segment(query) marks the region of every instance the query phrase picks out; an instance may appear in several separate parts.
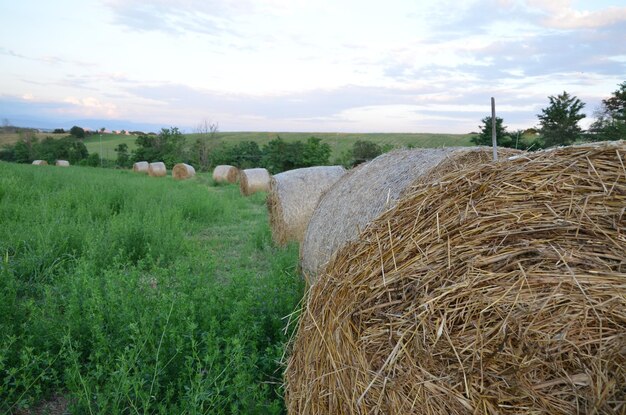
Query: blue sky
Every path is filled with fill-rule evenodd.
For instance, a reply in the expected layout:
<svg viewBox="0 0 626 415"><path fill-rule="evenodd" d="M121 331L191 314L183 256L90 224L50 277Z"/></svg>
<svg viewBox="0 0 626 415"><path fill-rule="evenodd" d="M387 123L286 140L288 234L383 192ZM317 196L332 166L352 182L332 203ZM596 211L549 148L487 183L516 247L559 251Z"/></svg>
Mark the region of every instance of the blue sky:
<svg viewBox="0 0 626 415"><path fill-rule="evenodd" d="M537 113L548 104L548 97L566 90L586 102L587 126L600 102L626 80L626 1L510 0L451 1L363 0L73 0L4 2L0 2L0 116L14 124L42 127L68 127L75 124L90 128L153 129L175 125L189 132L204 120L218 123L222 131L436 132L463 133L477 129L481 119L489 113L489 97L495 96L498 114L511 130L537 125Z"/></svg>

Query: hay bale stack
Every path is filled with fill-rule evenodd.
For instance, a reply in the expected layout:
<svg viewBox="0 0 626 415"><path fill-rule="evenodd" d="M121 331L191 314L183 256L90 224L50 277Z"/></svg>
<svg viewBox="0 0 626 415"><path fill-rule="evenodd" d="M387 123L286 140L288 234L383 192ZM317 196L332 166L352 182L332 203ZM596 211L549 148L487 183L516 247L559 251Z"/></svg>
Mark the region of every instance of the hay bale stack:
<svg viewBox="0 0 626 415"><path fill-rule="evenodd" d="M218 183L236 183L239 178L240 172L239 174L239 169L233 166L229 165L218 165L213 172L213 180Z"/></svg>
<svg viewBox="0 0 626 415"><path fill-rule="evenodd" d="M133 163L133 172L139 173L143 173L148 174L149 172L149 163L146 161L142 161L138 162Z"/></svg>
<svg viewBox="0 0 626 415"><path fill-rule="evenodd" d="M56 161L55 165L61 167L69 167L70 165L69 161L63 160L56 160Z"/></svg>
<svg viewBox="0 0 626 415"><path fill-rule="evenodd" d="M626 141L615 144L588 145L535 153L446 175L439 183L418 185L407 192L395 207L378 218L354 241L340 250L312 288L296 334L285 375L287 408L290 414L384 413L389 414L605 414L622 413L626 407L626 167Z"/></svg>
<svg viewBox="0 0 626 415"><path fill-rule="evenodd" d="M173 178L179 180L188 179L195 176L196 172L193 166L183 163L179 163L174 166L172 170L172 174Z"/></svg>
<svg viewBox="0 0 626 415"><path fill-rule="evenodd" d="M163 177L167 175L167 170L165 164L162 162L154 162L149 164L148 172L149 176L154 177Z"/></svg>
<svg viewBox="0 0 626 415"><path fill-rule="evenodd" d="M239 181L241 194L245 196L248 196L257 192L264 191L268 191L271 177L267 170L263 168L254 168L252 169L247 169L240 171Z"/></svg>
<svg viewBox="0 0 626 415"><path fill-rule="evenodd" d="M311 218L301 245L300 256L301 267L307 281L311 284L335 251L352 239L356 238L366 225L395 204L403 191L418 179L424 181L433 180L449 171L469 165L477 165L492 160L492 149L488 147L454 148L400 150L384 154L352 170L327 191L322 197ZM515 150L501 149L498 154L502 157L521 153Z"/></svg>
<svg viewBox="0 0 626 415"><path fill-rule="evenodd" d="M34 160L32 163L32 165L36 165L40 166L44 165L48 165L48 162L45 160Z"/></svg>
<svg viewBox="0 0 626 415"><path fill-rule="evenodd" d="M342 166L320 166L291 170L275 175L271 178L267 203L269 214L270 225L274 242L279 245L283 245L290 241L296 241L301 242L310 218L316 206L321 195L344 175L346 171Z"/></svg>

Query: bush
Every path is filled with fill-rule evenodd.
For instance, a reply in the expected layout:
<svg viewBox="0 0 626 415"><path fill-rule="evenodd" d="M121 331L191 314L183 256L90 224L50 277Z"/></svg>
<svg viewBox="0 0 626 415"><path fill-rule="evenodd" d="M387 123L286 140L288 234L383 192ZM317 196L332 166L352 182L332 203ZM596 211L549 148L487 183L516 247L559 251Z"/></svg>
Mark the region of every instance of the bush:
<svg viewBox="0 0 626 415"><path fill-rule="evenodd" d="M370 141L364 140L359 140L354 143L352 151L352 164L357 165L375 158L383 153L383 149L377 144Z"/></svg>

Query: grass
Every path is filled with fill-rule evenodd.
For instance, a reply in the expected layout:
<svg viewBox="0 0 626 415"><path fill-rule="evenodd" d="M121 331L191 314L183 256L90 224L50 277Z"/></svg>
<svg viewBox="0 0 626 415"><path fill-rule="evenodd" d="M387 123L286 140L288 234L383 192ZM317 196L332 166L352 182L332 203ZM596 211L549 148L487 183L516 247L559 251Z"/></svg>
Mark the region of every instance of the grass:
<svg viewBox="0 0 626 415"><path fill-rule="evenodd" d="M66 402L71 413L118 414L284 413L280 361L287 338L285 317L294 311L304 291L301 278L297 273L297 245L281 249L272 247L263 193L243 199L236 186L215 186L206 174L188 181L140 176L126 171L73 167L69 169L0 163L0 316L0 413L34 413L50 402Z"/></svg>

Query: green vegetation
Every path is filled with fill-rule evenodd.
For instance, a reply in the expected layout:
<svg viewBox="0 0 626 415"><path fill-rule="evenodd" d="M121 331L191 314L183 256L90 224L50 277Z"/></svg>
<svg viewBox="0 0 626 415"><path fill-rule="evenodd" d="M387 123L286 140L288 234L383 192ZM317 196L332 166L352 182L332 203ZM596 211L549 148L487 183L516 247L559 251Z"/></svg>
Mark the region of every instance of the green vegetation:
<svg viewBox="0 0 626 415"><path fill-rule="evenodd" d="M582 138L582 130L578 124L580 120L587 116L579 112L584 108L585 104L578 98L570 95L565 91L561 94L556 96L548 96L550 105L542 110L542 113L538 115L541 127L540 131L544 146L549 147L560 145L569 145Z"/></svg>
<svg viewBox="0 0 626 415"><path fill-rule="evenodd" d="M73 167L69 169L0 163L0 383L0 413L21 413L25 410L36 410L40 402L60 396L69 404L71 413L92 414L156 414L283 413L280 363L289 332L283 329L304 292L300 276L296 274L297 246L280 249L272 247L263 194L243 199L236 186L214 186L206 174L185 182L135 175L126 171Z"/></svg>
<svg viewBox="0 0 626 415"><path fill-rule="evenodd" d="M592 140L597 141L626 139L626 81L618 85L618 89L612 93L611 97L602 100L601 106L596 115L596 121L590 126L589 135Z"/></svg>
<svg viewBox="0 0 626 415"><path fill-rule="evenodd" d="M360 140L366 140L374 142L381 146L385 146L397 148L410 146L420 148L427 148L447 146L471 146L470 138L473 136L469 134L385 133L302 133L280 132L218 132L215 137L205 138L215 142L214 147L219 148L224 145L233 146L249 142L255 142L260 149L278 136L286 142L305 141L312 136L321 139L321 143L328 144L331 149L330 162L341 157L343 153L351 151L354 143ZM88 137L84 141L89 153L101 153L105 159L115 160L116 156L115 149L119 144L127 143L129 152L136 148L136 136L123 136L111 134L102 134L102 151L100 145L100 135L96 134ZM185 134L188 144L194 144L203 135L195 133L193 134Z"/></svg>

